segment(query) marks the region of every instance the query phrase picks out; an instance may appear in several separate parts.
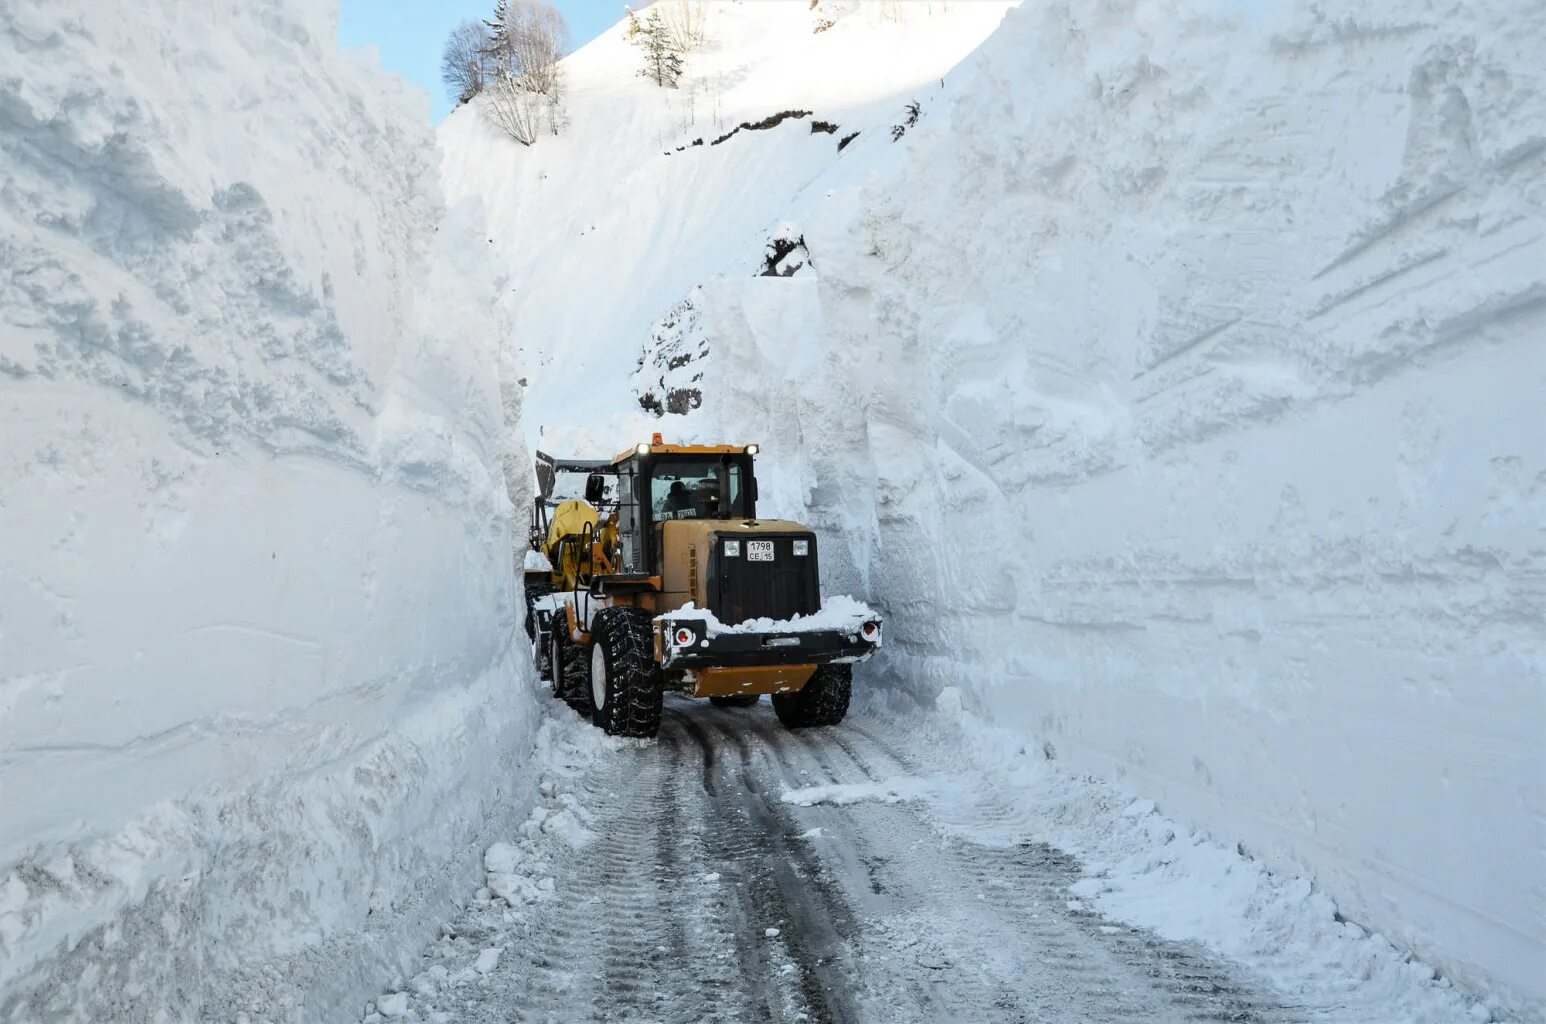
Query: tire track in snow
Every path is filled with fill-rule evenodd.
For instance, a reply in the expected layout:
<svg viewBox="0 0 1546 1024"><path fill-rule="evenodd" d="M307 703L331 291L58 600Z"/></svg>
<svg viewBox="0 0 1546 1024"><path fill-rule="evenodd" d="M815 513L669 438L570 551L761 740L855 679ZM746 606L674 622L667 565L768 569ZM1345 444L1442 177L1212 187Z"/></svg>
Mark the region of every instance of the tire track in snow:
<svg viewBox="0 0 1546 1024"><path fill-rule="evenodd" d="M1134 1021L1275 1024L1304 1020L1238 970L1194 949L1104 920L1066 891L1080 873L1077 862L1028 836L1029 815L1008 793L975 793L937 821L914 805L867 802L799 807L782 801L785 789L919 777L947 767L931 747L911 745L871 720L824 730L786 731L766 707L726 710L670 699L657 743L603 751L570 787L596 837L580 849L551 843L555 895L530 907L470 909L451 924L464 965L480 950L502 945L507 953L488 975L414 980L408 1020L505 1021L1033 1021L1044 1024Z"/></svg>
<svg viewBox="0 0 1546 1024"><path fill-rule="evenodd" d="M724 864L738 883L742 909L738 945L748 978L773 977L762 1006L768 1020L784 1019L804 1013L809 1020L841 1022L863 1020L852 1004L844 977L837 965L845 955L845 935L855 928L847 909L820 875L820 865L780 817L780 791L771 792L752 770L753 748L744 727L752 715L691 708L671 713L673 725L680 725L705 751L705 765L715 766L710 807L706 809L707 858ZM768 957L773 948L786 954L786 964L773 964ZM777 936L765 935L767 928L779 928Z"/></svg>
<svg viewBox="0 0 1546 1024"><path fill-rule="evenodd" d="M1272 999L1252 995L1205 955L1108 922L1066 897L1066 887L1080 876L1076 861L1044 845L1023 841L1003 850L947 839L937 852L923 858L893 848L883 837L916 837L922 829L915 813L906 808L854 805L830 812L823 832L838 839L864 872L846 872L848 880L865 879L872 896L903 895L892 909L923 905L947 912L978 904L977 912L962 915L963 932L981 929L983 919L1003 919L1002 942L1040 957L1041 985L1016 986L1012 971L1002 978L971 971L952 985L935 985L906 967L886 987L927 994L922 1019L1061 1019L1072 1008L1071 1020L1279 1021ZM746 730L782 755L786 767L797 763L788 748L797 747L835 783L917 774L886 739L845 727L815 732L784 733L765 715L758 730ZM979 806L996 826L1016 825L1024 813L1007 800L989 799ZM870 966L885 972L885 950L877 950ZM925 956L920 960L926 973L942 970ZM843 829L844 825L866 817L865 827ZM1049 988L1050 999L1037 998L1036 988ZM810 779L794 779L793 786L810 785Z"/></svg>

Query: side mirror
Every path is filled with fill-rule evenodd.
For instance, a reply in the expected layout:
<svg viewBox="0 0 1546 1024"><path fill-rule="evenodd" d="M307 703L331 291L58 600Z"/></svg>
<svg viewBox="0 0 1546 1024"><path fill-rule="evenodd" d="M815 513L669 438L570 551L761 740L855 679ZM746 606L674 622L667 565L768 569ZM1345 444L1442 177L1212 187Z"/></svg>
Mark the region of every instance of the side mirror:
<svg viewBox="0 0 1546 1024"><path fill-rule="evenodd" d="M587 479L585 491L585 500L592 505L599 505L605 493L605 478L600 474L591 474Z"/></svg>

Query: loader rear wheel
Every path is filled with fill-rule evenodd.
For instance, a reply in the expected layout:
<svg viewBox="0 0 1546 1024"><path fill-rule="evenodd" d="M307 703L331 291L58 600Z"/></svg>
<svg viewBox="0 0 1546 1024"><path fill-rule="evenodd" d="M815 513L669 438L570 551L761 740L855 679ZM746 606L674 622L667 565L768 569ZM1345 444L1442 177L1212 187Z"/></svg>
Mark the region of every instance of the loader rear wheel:
<svg viewBox="0 0 1546 1024"><path fill-rule="evenodd" d="M556 616L549 644L549 662L554 696L563 700L581 715L588 715L592 713L586 670L586 649L575 644L568 638L565 615Z"/></svg>
<svg viewBox="0 0 1546 1024"><path fill-rule="evenodd" d="M746 695L713 696L709 698L711 703L716 706L728 708L742 708L754 706L760 701L760 695Z"/></svg>
<svg viewBox="0 0 1546 1024"><path fill-rule="evenodd" d="M527 577L524 582L526 612L525 627L529 641L534 641L536 637L536 620L533 606L536 601L553 593L555 589L551 581L539 578Z"/></svg>
<svg viewBox="0 0 1546 1024"><path fill-rule="evenodd" d="M782 724L791 729L835 725L842 721L849 707L851 692L852 665L821 665L800 690L793 693L773 694L772 701L775 712Z"/></svg>
<svg viewBox="0 0 1546 1024"><path fill-rule="evenodd" d="M655 736L660 726L663 698L659 668L654 660L650 614L632 607L610 607L595 613L592 629L593 640L589 660L589 698L594 709L593 721L609 735L648 738Z"/></svg>

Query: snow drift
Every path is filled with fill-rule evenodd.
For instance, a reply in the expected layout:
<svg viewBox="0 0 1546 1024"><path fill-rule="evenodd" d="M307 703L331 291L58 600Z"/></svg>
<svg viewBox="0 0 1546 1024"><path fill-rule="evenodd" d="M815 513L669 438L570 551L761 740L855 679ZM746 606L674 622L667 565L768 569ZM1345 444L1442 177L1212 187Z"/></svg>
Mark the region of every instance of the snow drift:
<svg viewBox="0 0 1546 1024"><path fill-rule="evenodd" d="M1358 5L1333 18L1306 4L1265 25L1246 25L1180 4L1039 5L1018 9L952 85L952 101L919 130L901 174L864 195L855 231L839 234L811 216L804 235L821 272L827 337L864 371L846 376L863 412L837 427L871 452L878 508L869 557L875 596L891 607L896 671L927 689L966 681L974 707L1068 758L1210 826L1269 862L1309 869L1350 918L1382 930L1474 985L1545 1000L1546 894L1538 884L1546 842L1546 591L1546 358L1546 106L1539 63L1546 23L1539 5ZM827 460L817 478L841 478L851 463ZM818 406L802 407L799 424L819 422Z"/></svg>
<svg viewBox="0 0 1546 1024"><path fill-rule="evenodd" d="M486 198L494 253L530 289L515 300L528 334L532 429L579 455L615 451L619 432L763 442L764 507L823 528L827 588L862 596L888 613L888 652L873 672L923 697L960 686L967 707L1075 767L1100 773L1273 866L1305 871L1354 919L1509 1005L1542 1003L1546 639L1543 635L1546 503L1546 270L1546 114L1539 63L1546 19L1531 3L1285 6L1243 17L1231 3L1040 2L1011 12L978 52L940 80L996 21L976 5L906 5L900 22L852 4L714 6L710 52L692 58L682 94L649 89L632 77L628 44L609 35L572 58L570 134L517 152L463 110L443 127L448 189ZM701 147L693 141L784 110L808 110L860 135L842 149L798 119Z"/></svg>
<svg viewBox="0 0 1546 1024"><path fill-rule="evenodd" d="M0 596L0 1019L338 1017L409 953L447 895L470 889L484 837L522 812L511 764L531 726L523 660L512 656L511 521L501 460L514 423L499 394L497 284L485 267L475 210L444 212L424 97L381 71L336 53L336 25L308 3L63 5L23 0L0 9Z"/></svg>

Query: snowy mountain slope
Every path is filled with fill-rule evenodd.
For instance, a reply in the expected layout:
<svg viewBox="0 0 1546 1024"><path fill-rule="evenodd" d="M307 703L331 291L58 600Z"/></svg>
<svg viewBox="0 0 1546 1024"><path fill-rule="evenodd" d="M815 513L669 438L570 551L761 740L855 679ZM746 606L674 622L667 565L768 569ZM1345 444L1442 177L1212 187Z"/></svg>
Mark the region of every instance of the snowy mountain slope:
<svg viewBox="0 0 1546 1024"><path fill-rule="evenodd" d="M440 129L447 198L477 196L487 212L489 250L507 278L529 385L526 421L533 439L543 427L572 429L575 398L609 414L609 425L576 439L610 455L619 436L631 437L647 426L618 362L631 372L642 347L641 327L657 320L696 285L719 275L749 273L762 264L766 237L794 197L816 180L842 176L839 140L855 131L887 136L911 99L936 94L943 75L994 29L1009 2L972 2L779 4L723 0L707 4L708 42L689 57L680 89L659 89L638 76L639 55L618 25L566 60L566 129L525 149L491 129L471 106L457 111ZM806 113L763 130L735 130L785 112ZM835 134L811 130L815 121L837 125Z"/></svg>
<svg viewBox="0 0 1546 1024"><path fill-rule="evenodd" d="M470 211L445 215L423 101L398 80L336 53L331 17L311 4L61 5L26 1L0 9L0 573L0 1020L294 1017L335 1012L412 947L437 901L464 888L484 835L522 813L517 757L532 724L523 656L514 655L510 510L501 464L511 431L496 380L501 324Z"/></svg>
<svg viewBox="0 0 1546 1024"><path fill-rule="evenodd" d="M793 4L718 7L716 64L763 83L730 122L804 107L865 132L837 157L790 124L681 153L680 98L627 79L623 43L605 36L572 62L576 103L566 136L522 151L495 141L467 110L441 129L449 189L486 199L492 252L525 288L509 300L528 356L529 408L556 447L606 453L645 431L763 441L766 506L828 530L827 585L878 601L893 618L883 676L925 698L958 687L968 708L1077 768L1098 772L1274 866L1310 873L1341 911L1532 1019L1542 1014L1543 895L1546 644L1540 631L1546 368L1540 357L1545 130L1538 61L1546 26L1533 4L1350 6L1335 17L1298 3L1242 20L1229 5L1154 1L1021 8L956 72L879 88L857 110L805 68L828 45ZM869 24L891 41L844 43L885 83L896 35L937 33L968 4L901 25ZM698 390L702 408L661 419L633 411L634 389ZM792 279L755 276L769 238L804 238ZM1210 924L1149 917L1140 897L1110 909L1207 938ZM923 115L897 144L887 131L916 94Z"/></svg>

